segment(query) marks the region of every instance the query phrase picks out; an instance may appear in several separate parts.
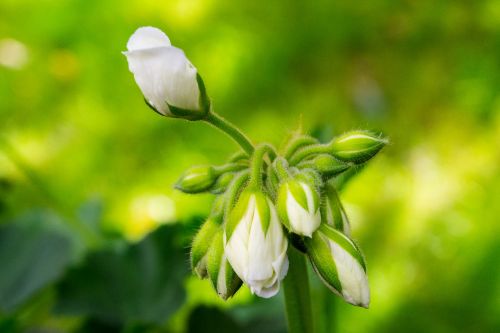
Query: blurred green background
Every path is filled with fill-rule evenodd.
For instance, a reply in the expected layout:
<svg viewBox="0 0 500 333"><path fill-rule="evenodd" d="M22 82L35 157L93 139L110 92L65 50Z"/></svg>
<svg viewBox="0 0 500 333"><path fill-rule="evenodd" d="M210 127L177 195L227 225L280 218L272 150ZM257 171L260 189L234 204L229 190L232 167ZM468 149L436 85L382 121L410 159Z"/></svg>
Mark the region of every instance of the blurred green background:
<svg viewBox="0 0 500 333"><path fill-rule="evenodd" d="M238 147L206 124L161 118L145 106L122 53L130 36L138 26L151 25L164 29L174 45L183 49L202 75L216 110L242 128L255 142L266 141L279 145L302 123L304 130L326 140L349 129L370 129L384 132L393 141L363 172L346 186L342 195L356 238L366 256L373 297L369 311L344 304L311 275L317 332L500 332L500 1L478 1L232 1L198 0L157 1L149 0L1 0L0 5L0 332L285 332L282 294L270 300L255 299L245 287L228 303L218 300L209 283L192 277L188 270L189 240L209 211L211 196L184 196L171 187L183 170L194 164L221 163Z"/></svg>

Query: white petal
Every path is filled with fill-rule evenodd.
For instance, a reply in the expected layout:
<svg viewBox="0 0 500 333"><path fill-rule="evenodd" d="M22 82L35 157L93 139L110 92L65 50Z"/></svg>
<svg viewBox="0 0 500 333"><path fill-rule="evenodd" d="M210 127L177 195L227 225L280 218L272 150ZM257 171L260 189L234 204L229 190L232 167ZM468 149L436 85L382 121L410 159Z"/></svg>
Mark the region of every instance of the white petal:
<svg viewBox="0 0 500 333"><path fill-rule="evenodd" d="M156 48L125 52L128 59L130 71L133 73L136 81L146 99L160 112L166 115L170 113L167 103L176 107L185 109L194 110L199 109L199 98L200 94L196 78L197 71L185 56L183 51L174 47L165 46Z"/></svg>
<svg viewBox="0 0 500 333"><path fill-rule="evenodd" d="M359 262L339 245L333 242L330 242L330 246L337 270L342 289L342 294L345 300L349 303L362 306L367 308L370 301L370 294L367 276Z"/></svg>
<svg viewBox="0 0 500 333"><path fill-rule="evenodd" d="M275 296L279 291L280 286L280 282L278 279L277 281L269 287L264 288L260 289L252 289L251 287L252 292L259 296L260 297L265 298L269 298Z"/></svg>
<svg viewBox="0 0 500 333"><path fill-rule="evenodd" d="M249 269L247 279L250 283L259 283L259 281L264 281L273 277L274 271L272 267L273 256L272 253L271 243L264 233L262 226L262 222L260 218L260 215L256 206L250 231L248 246L249 260Z"/></svg>
<svg viewBox="0 0 500 333"><path fill-rule="evenodd" d="M227 294L226 275L226 257L223 253L222 258L220 263L220 267L217 278L217 289L218 293L222 295L226 295Z"/></svg>
<svg viewBox="0 0 500 333"><path fill-rule="evenodd" d="M160 30L156 28L152 27L139 27L134 33L128 40L127 47L128 51L133 51L153 48L160 47L171 46L169 38Z"/></svg>
<svg viewBox="0 0 500 333"><path fill-rule="evenodd" d="M311 237L313 232L319 227L321 220L319 209L314 210L314 203L313 194L311 188L305 184L301 184L306 194L308 210L305 210L294 198L290 191L287 194L287 199L286 203L289 220L292 231L298 234Z"/></svg>
<svg viewBox="0 0 500 333"><path fill-rule="evenodd" d="M248 245L249 231L255 208L255 198L251 197L248 203L248 207L246 212L234 230L228 243L225 232L224 234L225 254L229 262L238 276L244 281L248 271Z"/></svg>

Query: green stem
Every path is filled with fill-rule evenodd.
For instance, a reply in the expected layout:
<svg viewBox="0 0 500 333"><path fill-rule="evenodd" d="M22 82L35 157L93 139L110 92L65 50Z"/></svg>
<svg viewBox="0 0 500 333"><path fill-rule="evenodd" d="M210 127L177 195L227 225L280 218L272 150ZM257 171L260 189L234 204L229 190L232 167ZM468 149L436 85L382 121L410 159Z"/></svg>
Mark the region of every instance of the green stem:
<svg viewBox="0 0 500 333"><path fill-rule="evenodd" d="M219 176L223 174L223 173L230 172L240 171L248 167L248 163L245 163L239 162L237 163L230 163L223 165L219 166L215 166L213 167L215 171Z"/></svg>
<svg viewBox="0 0 500 333"><path fill-rule="evenodd" d="M203 120L224 132L229 136L242 147L245 152L250 156L254 150L254 148L250 140L234 125L222 117L217 114L213 112L209 112Z"/></svg>
<svg viewBox="0 0 500 333"><path fill-rule="evenodd" d="M286 159L290 159L294 154L297 150L305 146L310 145L317 143L317 140L311 137L307 136L301 136L294 138L288 145L285 150L285 152L284 156Z"/></svg>
<svg viewBox="0 0 500 333"><path fill-rule="evenodd" d="M300 252L291 245L288 250L289 266L289 270L284 281L285 304L286 310L286 315L289 333L313 333L313 323L309 285L305 255Z"/></svg>
<svg viewBox="0 0 500 333"><path fill-rule="evenodd" d="M290 161L290 165L295 165L302 161L304 159L311 155L315 154L326 153L330 150L330 146L327 144L316 144L314 145L308 146L304 148L300 149L291 157Z"/></svg>
<svg viewBox="0 0 500 333"><path fill-rule="evenodd" d="M228 214L230 210L234 207L237 200L241 191L242 185L243 187L248 179L248 171L244 170L237 175L232 181L229 186L225 194L226 205L225 206L225 214Z"/></svg>
<svg viewBox="0 0 500 333"><path fill-rule="evenodd" d="M268 144L260 144L255 150L252 156L250 168L250 182L249 186L260 189L262 184L262 169L264 162L264 157L267 152L275 157L275 152L273 147Z"/></svg>

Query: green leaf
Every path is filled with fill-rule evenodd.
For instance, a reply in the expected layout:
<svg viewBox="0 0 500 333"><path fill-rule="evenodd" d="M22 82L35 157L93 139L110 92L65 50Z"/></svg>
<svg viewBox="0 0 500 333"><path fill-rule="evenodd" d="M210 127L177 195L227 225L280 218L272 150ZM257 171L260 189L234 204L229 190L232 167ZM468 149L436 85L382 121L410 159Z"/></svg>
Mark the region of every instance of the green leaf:
<svg viewBox="0 0 500 333"><path fill-rule="evenodd" d="M183 281L188 272L188 259L184 250L184 245L179 240L181 233L180 226L164 226L154 232L138 243L121 250L113 249L104 250L91 254L82 266L71 270L66 277L58 286L59 297L55 312L60 314L88 316L112 323L129 322L162 323L181 306L185 298L185 291L183 287Z"/></svg>
<svg viewBox="0 0 500 333"><path fill-rule="evenodd" d="M60 278L69 265L76 257L76 248L74 242L60 225L62 221L52 214L41 212L31 212L5 225L0 226L0 261L1 265L0 284L0 310L8 312L14 311L42 289Z"/></svg>

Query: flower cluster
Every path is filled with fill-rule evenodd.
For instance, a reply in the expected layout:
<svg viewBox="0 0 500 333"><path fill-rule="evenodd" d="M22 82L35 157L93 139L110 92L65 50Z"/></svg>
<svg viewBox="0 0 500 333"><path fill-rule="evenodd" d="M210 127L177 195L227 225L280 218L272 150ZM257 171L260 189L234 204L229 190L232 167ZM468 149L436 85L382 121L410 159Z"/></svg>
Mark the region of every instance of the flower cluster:
<svg viewBox="0 0 500 333"><path fill-rule="evenodd" d="M289 264L287 253L291 245L306 254L314 270L329 289L351 304L368 307L370 299L365 262L360 250L350 237L350 225L335 186L339 180L349 178L386 145L387 140L369 131L352 131L336 137L326 144L306 135L296 135L279 151L269 144L261 144L254 147L244 135L213 112L201 77L182 51L172 46L167 36L157 28L145 27L137 30L129 40L125 56L148 105L163 116L206 121L224 131L242 146L243 151L236 153L224 165L214 166L209 165L192 167L181 176L176 185L177 189L186 193L210 192L216 196L212 211L193 240L191 252L192 271L201 278L208 278L221 298L227 299L233 296L244 282L257 296L268 298L278 293L280 284L287 274Z"/></svg>

